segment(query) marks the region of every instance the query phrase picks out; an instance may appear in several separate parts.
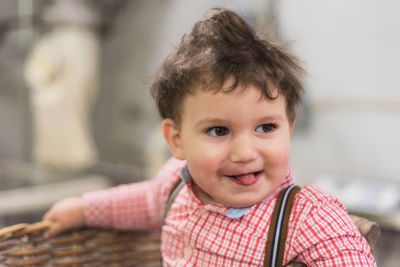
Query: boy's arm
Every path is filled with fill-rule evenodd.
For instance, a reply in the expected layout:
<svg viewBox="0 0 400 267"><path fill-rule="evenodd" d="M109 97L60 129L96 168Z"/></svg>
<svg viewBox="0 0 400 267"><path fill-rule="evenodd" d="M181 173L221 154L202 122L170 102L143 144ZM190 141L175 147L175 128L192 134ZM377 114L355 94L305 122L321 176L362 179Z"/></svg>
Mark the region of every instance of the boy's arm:
<svg viewBox="0 0 400 267"><path fill-rule="evenodd" d="M164 210L165 204L171 189L176 181L180 176L180 170L185 161L180 161L172 158L163 166L154 180L119 186L106 190L87 193L83 196L84 202L84 211L86 223L89 226L120 229L125 230L129 229L144 230L148 230L160 227L161 217Z"/></svg>
<svg viewBox="0 0 400 267"><path fill-rule="evenodd" d="M304 263L308 266L376 266L376 262L371 254L369 245L359 232L343 206L337 199L332 196L327 195L319 189L315 187L306 187L302 193L307 196L307 189L313 197L307 197L299 200L299 214L295 220L300 220L294 224L298 226L293 230L292 248L290 250L296 261Z"/></svg>

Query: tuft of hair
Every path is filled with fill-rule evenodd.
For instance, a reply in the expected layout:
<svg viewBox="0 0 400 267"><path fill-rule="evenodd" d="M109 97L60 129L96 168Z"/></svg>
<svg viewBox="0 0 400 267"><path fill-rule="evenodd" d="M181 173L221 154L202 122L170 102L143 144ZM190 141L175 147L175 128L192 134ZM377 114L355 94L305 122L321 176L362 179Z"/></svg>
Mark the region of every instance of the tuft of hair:
<svg viewBox="0 0 400 267"><path fill-rule="evenodd" d="M259 36L250 25L245 22L239 15L227 9L213 8L204 17L197 22L189 32L184 35L178 47L173 50L163 63L151 87L151 93L155 100L162 118L170 118L180 125L182 107L185 96L193 93L197 90L207 90L217 92L221 91L227 81L233 81L227 92L232 91L239 87L244 88L250 84L260 89L264 97L273 100L280 94L286 98L286 110L289 121L293 121L296 116L296 109L301 100L301 96L304 90L301 79L305 72L298 62L297 58L289 52L285 44L279 43Z"/></svg>

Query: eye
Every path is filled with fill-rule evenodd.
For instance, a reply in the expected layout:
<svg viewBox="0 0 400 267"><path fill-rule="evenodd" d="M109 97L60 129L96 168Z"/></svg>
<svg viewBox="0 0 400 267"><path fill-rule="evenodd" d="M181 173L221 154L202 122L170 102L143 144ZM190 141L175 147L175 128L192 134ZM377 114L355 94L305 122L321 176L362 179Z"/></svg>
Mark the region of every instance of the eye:
<svg viewBox="0 0 400 267"><path fill-rule="evenodd" d="M255 131L257 132L266 133L274 131L276 128L277 130L277 125L272 123L268 123L270 124L263 124L257 127L256 127Z"/></svg>
<svg viewBox="0 0 400 267"><path fill-rule="evenodd" d="M209 128L205 131L211 136L223 136L228 134L229 132L229 130L225 127L211 127L213 128Z"/></svg>

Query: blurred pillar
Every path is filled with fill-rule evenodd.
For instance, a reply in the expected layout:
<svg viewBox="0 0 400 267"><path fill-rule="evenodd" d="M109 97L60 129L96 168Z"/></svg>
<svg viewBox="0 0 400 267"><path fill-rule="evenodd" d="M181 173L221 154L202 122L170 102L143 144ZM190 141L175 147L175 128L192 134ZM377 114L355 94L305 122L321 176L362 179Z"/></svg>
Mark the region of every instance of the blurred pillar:
<svg viewBox="0 0 400 267"><path fill-rule="evenodd" d="M30 96L33 119L33 160L43 167L58 171L69 172L78 171L91 165L96 161L97 153L92 137L90 123L91 108L96 96L99 67L99 38L95 30L99 22L98 16L89 4L83 0L57 0L45 10L43 19L49 27L49 31L42 35L34 45L30 54L27 59L25 75L30 89Z"/></svg>

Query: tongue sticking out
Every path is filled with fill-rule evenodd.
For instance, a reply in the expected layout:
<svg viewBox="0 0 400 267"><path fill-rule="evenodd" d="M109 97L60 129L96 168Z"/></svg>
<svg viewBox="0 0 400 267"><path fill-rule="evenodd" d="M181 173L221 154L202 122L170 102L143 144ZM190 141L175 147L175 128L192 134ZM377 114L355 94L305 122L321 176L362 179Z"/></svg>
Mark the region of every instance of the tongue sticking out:
<svg viewBox="0 0 400 267"><path fill-rule="evenodd" d="M242 175L234 176L235 180L240 184L245 185L251 185L257 182L257 176L256 178L255 173L251 173L251 174Z"/></svg>

